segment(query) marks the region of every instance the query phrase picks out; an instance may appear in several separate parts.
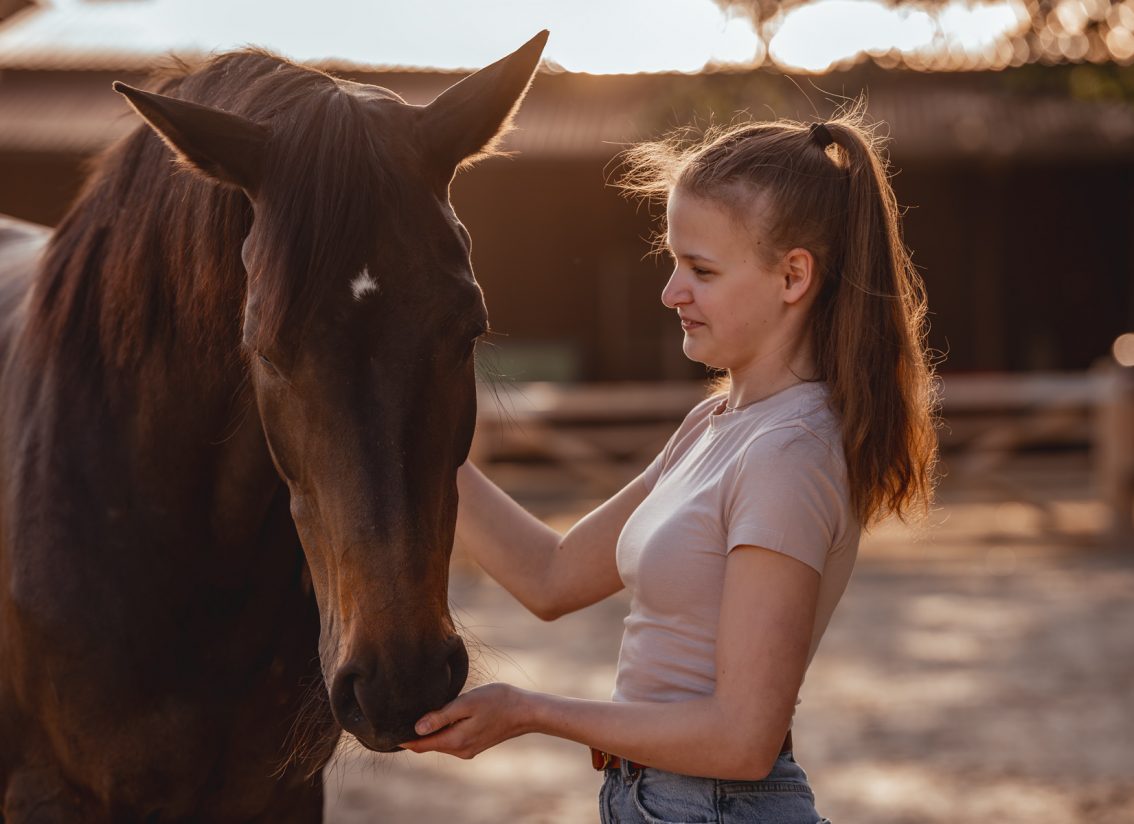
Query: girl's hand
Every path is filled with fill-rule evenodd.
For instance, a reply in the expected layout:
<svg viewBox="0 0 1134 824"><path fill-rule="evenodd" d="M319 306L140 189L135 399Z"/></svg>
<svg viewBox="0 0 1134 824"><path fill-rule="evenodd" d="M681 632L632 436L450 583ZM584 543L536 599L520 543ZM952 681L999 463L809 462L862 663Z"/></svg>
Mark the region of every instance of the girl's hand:
<svg viewBox="0 0 1134 824"><path fill-rule="evenodd" d="M470 759L481 752L506 740L531 731L530 694L507 684L493 683L466 692L439 710L426 714L416 723L416 732L424 737L399 745L404 749L419 753L435 751Z"/></svg>

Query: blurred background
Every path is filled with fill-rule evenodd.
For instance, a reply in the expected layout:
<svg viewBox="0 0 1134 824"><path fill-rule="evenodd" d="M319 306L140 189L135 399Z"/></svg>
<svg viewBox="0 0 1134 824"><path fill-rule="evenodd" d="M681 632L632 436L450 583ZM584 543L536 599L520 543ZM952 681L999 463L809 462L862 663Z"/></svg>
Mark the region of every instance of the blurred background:
<svg viewBox="0 0 1134 824"><path fill-rule="evenodd" d="M425 103L467 73L508 53L543 27L552 30L544 62L505 146L514 156L490 159L458 178L452 191L456 209L474 237L473 258L496 332L479 351L482 393L474 456L496 480L544 519L564 528L639 472L706 389L705 370L683 358L676 319L657 300L668 268L647 254L656 214L621 198L612 185L622 147L686 124L730 123L737 116L818 120L862 94L888 145L908 243L925 278L943 394L942 479L938 504L925 524L885 524L865 538L856 574L809 673L795 723L797 757L811 775L821 812L837 822L1134 822L1134 147L1134 0L579 0L575 2L298 0L0 0L0 212L52 225L78 191L86 161L138 124L109 85L115 79L138 83L173 55L191 64L216 51L255 44ZM327 775L329 820L411 822L592 821L600 779L578 745L529 735L465 763L438 756L374 757L345 742ZM452 606L476 646L476 678L585 697L609 697L626 601L623 595L550 625L534 620L459 555L454 560Z"/></svg>

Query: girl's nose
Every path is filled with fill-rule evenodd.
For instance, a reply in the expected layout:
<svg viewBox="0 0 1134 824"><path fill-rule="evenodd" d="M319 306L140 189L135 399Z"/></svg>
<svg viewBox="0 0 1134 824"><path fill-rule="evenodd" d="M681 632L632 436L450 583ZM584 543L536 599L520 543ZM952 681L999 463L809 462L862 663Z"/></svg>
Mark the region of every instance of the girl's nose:
<svg viewBox="0 0 1134 824"><path fill-rule="evenodd" d="M673 309L691 302L692 295L676 267L661 293L661 302L668 308Z"/></svg>

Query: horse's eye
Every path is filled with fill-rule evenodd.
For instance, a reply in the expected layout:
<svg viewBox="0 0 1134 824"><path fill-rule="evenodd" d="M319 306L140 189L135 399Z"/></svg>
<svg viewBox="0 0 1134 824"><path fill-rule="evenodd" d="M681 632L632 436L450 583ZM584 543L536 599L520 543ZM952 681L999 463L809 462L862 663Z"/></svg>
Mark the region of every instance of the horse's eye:
<svg viewBox="0 0 1134 824"><path fill-rule="evenodd" d="M260 352L257 352L257 355L262 364L267 368L273 372L278 372L277 368L275 365L267 356Z"/></svg>

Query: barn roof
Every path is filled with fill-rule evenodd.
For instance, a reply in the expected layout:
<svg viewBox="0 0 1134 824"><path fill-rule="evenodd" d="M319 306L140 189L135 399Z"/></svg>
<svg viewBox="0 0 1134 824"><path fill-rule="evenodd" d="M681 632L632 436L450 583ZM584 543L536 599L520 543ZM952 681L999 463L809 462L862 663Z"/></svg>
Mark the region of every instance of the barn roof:
<svg viewBox="0 0 1134 824"><path fill-rule="evenodd" d="M868 111L874 120L884 121L898 159L1079 157L1088 160L1134 157L1134 109L1125 104L1006 94L977 77L935 76L912 73L888 73L882 82L869 83ZM813 120L812 103L800 92L784 96L789 81L765 73L725 76L646 75L598 76L545 72L538 77L504 146L528 158L610 158L625 144L653 136L670 126L688 121L691 100L719 100L717 114L744 108L758 116L767 115L769 104L777 115ZM144 75L130 71L7 72L0 75L0 151L91 154L137 126L137 119L110 86L113 79L144 83ZM435 72L348 72L353 78L392 88L412 103L426 103L461 75ZM815 101L821 115L832 107L826 101Z"/></svg>

